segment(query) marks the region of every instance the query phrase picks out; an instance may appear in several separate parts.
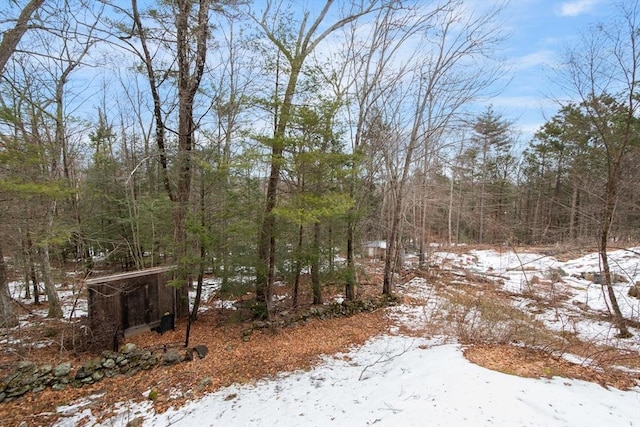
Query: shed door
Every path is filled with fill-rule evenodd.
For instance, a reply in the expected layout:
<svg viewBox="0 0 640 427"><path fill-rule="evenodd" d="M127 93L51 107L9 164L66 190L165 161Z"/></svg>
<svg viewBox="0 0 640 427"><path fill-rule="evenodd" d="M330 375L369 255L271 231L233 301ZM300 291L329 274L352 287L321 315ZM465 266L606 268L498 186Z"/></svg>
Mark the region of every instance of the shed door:
<svg viewBox="0 0 640 427"><path fill-rule="evenodd" d="M125 329L149 323L148 314L149 301L148 294L148 285L142 285L144 286L139 286L127 292L123 293L123 328Z"/></svg>

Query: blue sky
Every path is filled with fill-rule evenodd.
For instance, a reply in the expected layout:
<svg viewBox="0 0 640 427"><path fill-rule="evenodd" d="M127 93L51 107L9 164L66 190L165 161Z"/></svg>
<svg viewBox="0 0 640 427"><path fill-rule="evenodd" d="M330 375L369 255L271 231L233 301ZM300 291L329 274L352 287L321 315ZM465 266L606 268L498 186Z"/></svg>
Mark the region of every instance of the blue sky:
<svg viewBox="0 0 640 427"><path fill-rule="evenodd" d="M474 105L472 110L483 111L489 103L503 118L512 122L522 144L529 142L535 132L559 110L559 100L566 101L568 95L562 88L558 81L558 75L554 70L565 60L567 48L575 45L582 35L589 30L590 25L609 22L615 12L614 0L463 0L464 4L471 9L481 9L507 2L503 12L496 21L504 24L503 31L508 36L497 55L505 59L511 70L504 80L498 82L497 88L506 86L500 94L494 98L482 100L482 104ZM320 0L301 0L305 8L318 9L325 3ZM259 5L262 0L254 0L254 5Z"/></svg>
<svg viewBox="0 0 640 427"><path fill-rule="evenodd" d="M514 127L522 133L522 142L527 142L539 127L558 110L557 99L567 99L567 94L563 90L553 69L564 60L566 50L580 39L582 33L588 31L590 25L602 22L607 22L615 11L611 0L511 0L505 11L503 19L507 26L506 31L511 35L506 42L503 54L511 64L511 81L504 91L497 97L489 101L504 118L514 122ZM474 0L480 2L487 0Z"/></svg>

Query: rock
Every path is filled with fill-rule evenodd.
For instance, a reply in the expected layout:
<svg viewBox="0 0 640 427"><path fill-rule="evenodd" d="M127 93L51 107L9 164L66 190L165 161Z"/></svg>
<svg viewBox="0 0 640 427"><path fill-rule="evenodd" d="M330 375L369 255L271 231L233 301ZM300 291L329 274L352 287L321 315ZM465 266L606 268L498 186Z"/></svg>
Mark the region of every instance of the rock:
<svg viewBox="0 0 640 427"><path fill-rule="evenodd" d="M129 354L134 352L137 348L137 347L135 344L131 343L127 343L120 349L120 353L125 354Z"/></svg>
<svg viewBox="0 0 640 427"><path fill-rule="evenodd" d="M71 371L71 364L70 362L66 362L56 366L53 371L54 376L57 377L62 377L68 375Z"/></svg>
<svg viewBox="0 0 640 427"><path fill-rule="evenodd" d="M89 372L84 366L80 368L79 368L74 377L77 380L82 380L86 378L91 376L93 373L94 372Z"/></svg>
<svg viewBox="0 0 640 427"><path fill-rule="evenodd" d="M144 418L142 417L138 417L130 421L126 424L126 427L139 427L143 426L144 422Z"/></svg>
<svg viewBox="0 0 640 427"><path fill-rule="evenodd" d="M31 389L30 385L24 385L19 387L11 389L6 391L6 398L11 398L21 396L27 392L31 390Z"/></svg>
<svg viewBox="0 0 640 427"><path fill-rule="evenodd" d="M14 372L4 378L2 383L2 387L3 391L7 388L17 385L20 381L20 372L16 371L14 371Z"/></svg>
<svg viewBox="0 0 640 427"><path fill-rule="evenodd" d="M612 282L615 283L628 283L628 281L627 277L617 273L613 273L612 276Z"/></svg>
<svg viewBox="0 0 640 427"><path fill-rule="evenodd" d="M46 387L44 384L41 384L33 387L31 391L33 393L35 393L43 391Z"/></svg>
<svg viewBox="0 0 640 427"><path fill-rule="evenodd" d="M102 367L106 369L111 369L115 367L116 363L114 359L110 358L108 358L102 362Z"/></svg>
<svg viewBox="0 0 640 427"><path fill-rule="evenodd" d="M628 296L640 299L640 286L636 284L636 285L630 287L628 292Z"/></svg>
<svg viewBox="0 0 640 427"><path fill-rule="evenodd" d="M47 375L51 373L53 369L53 366L49 364L45 364L41 366L40 367L38 370L41 376L43 376Z"/></svg>
<svg viewBox="0 0 640 427"><path fill-rule="evenodd" d="M101 369L102 365L102 359L100 358L95 358L88 361L83 365L87 370L94 371Z"/></svg>
<svg viewBox="0 0 640 427"><path fill-rule="evenodd" d="M206 387L212 384L212 378L207 376L208 377L206 377L199 381L198 386L195 388L199 391L201 391Z"/></svg>
<svg viewBox="0 0 640 427"><path fill-rule="evenodd" d="M61 383L55 383L55 384L51 386L51 390L57 391L61 391L68 387L66 386L68 385Z"/></svg>
<svg viewBox="0 0 640 427"><path fill-rule="evenodd" d="M24 360L26 361L22 361L18 362L17 366L17 370L21 372L28 372L33 371L36 369L36 365L34 362L28 361Z"/></svg>
<svg viewBox="0 0 640 427"><path fill-rule="evenodd" d="M174 364L180 362L181 358L180 353L175 349L169 349L163 356L163 364L168 365Z"/></svg>
<svg viewBox="0 0 640 427"><path fill-rule="evenodd" d="M105 359L113 359L115 360L118 356L119 354L116 352L109 350L104 350L102 353L102 357Z"/></svg>
<svg viewBox="0 0 640 427"><path fill-rule="evenodd" d="M35 373L31 372L28 372L23 374L19 377L20 379L20 385L23 386L28 386L31 388L36 383L37 383L39 378Z"/></svg>
<svg viewBox="0 0 640 427"><path fill-rule="evenodd" d="M199 358L202 359L208 354L208 347L204 345L197 345L192 349L197 353Z"/></svg>

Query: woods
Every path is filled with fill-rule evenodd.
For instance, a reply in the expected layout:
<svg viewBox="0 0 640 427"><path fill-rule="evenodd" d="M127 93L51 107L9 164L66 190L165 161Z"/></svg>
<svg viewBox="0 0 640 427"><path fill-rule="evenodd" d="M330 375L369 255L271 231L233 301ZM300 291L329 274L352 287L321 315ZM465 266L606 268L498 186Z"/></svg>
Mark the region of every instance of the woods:
<svg viewBox="0 0 640 427"><path fill-rule="evenodd" d="M364 242L386 240L383 293L390 294L404 253L418 253L423 268L429 244L541 244L572 243L599 248L612 308L621 335L629 334L612 291L606 249L640 240L638 148L638 4L625 2L614 23L590 28L567 58L559 76L573 96L528 140L521 140L507 112L491 105L496 85L509 73L499 54L506 35L500 25L501 7L469 6L462 1L405 2L389 0L307 2L305 11L285 1L193 0L152 1L56 0L11 2L2 6L0 57L0 256L0 317L5 327L16 323L7 289L8 278L24 281L24 290L37 305L43 292L52 318L63 315L56 303L55 281L69 268L93 275L97 263L117 272L163 265L177 265L178 315L198 317L188 304L188 289L194 281L201 286L205 272L223 278L222 291L255 295L254 316L268 319L272 312L274 282L289 287L295 305L309 292L313 304L322 304L324 284L339 284L348 300L357 298L358 264Z"/></svg>

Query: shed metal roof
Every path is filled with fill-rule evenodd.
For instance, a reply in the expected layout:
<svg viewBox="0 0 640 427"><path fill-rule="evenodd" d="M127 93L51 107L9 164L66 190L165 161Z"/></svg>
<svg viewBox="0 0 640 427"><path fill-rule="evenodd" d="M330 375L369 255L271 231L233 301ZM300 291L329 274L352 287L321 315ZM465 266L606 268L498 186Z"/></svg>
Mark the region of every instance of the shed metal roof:
<svg viewBox="0 0 640 427"><path fill-rule="evenodd" d="M110 282L123 280L132 278L152 275L167 272L175 269L175 266L163 266L161 267L154 267L146 269L115 274L111 275L92 278L88 279L84 282L88 285L106 283Z"/></svg>

